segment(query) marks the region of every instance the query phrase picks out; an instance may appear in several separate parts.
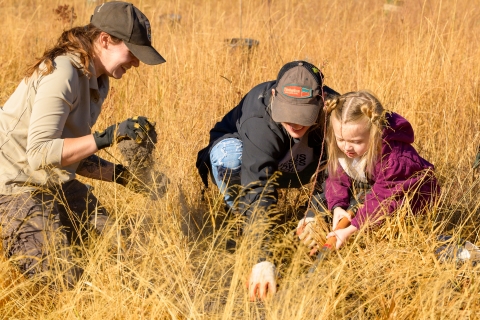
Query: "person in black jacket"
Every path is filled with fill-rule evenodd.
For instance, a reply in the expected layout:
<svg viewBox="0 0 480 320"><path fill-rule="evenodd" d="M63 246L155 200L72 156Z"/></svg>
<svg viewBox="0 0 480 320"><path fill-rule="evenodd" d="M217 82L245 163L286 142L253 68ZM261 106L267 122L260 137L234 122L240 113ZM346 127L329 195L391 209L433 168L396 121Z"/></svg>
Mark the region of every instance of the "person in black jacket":
<svg viewBox="0 0 480 320"><path fill-rule="evenodd" d="M323 76L318 68L305 61L294 61L288 63L281 68L276 80L259 84L243 97L239 104L229 112L211 129L209 145L198 153L197 167L205 185L208 185L209 174L223 194L226 204L232 211L247 216L247 225L244 231L265 218L267 212L271 212L278 199L277 188L296 187L309 183L318 166L321 157L324 162L327 154L323 149L325 117L322 109L325 99L338 95L335 91L323 85ZM252 269L248 285L251 300L255 300L257 293L261 300L265 297L267 292L276 293L275 267L269 260L269 250L263 246L265 250ZM269 232L260 235L265 244Z"/></svg>

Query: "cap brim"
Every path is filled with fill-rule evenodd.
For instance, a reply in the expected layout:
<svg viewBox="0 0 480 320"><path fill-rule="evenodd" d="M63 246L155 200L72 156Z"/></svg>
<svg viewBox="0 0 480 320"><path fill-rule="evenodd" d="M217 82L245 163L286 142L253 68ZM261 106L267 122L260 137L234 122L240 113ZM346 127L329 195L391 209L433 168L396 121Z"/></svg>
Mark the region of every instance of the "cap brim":
<svg viewBox="0 0 480 320"><path fill-rule="evenodd" d="M155 65L163 63L167 62L166 61L153 47L149 46L145 46L137 45L126 42L125 43L128 48L133 54L137 58L142 62L149 65Z"/></svg>
<svg viewBox="0 0 480 320"><path fill-rule="evenodd" d="M304 126L311 126L315 124L317 120L321 107L317 105L313 104L292 104L281 100L276 97L272 104L272 119L276 122L292 123Z"/></svg>

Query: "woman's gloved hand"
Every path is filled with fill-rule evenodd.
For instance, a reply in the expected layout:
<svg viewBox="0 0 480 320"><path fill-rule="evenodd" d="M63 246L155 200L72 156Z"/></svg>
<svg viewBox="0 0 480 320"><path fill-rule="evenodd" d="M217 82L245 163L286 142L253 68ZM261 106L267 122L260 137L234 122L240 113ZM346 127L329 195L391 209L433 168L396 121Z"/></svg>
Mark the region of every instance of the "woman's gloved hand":
<svg viewBox="0 0 480 320"><path fill-rule="evenodd" d="M166 175L160 172L156 172L155 177L149 178L142 175L136 175L133 173L126 167L120 164L116 164L113 177L113 181L119 184L136 193L140 194L153 200L157 200L161 198L166 194L170 180Z"/></svg>
<svg viewBox="0 0 480 320"><path fill-rule="evenodd" d="M143 181L142 181L131 172L124 166L120 164L116 164L114 172L113 180L117 183L136 193L141 194L145 196L149 196L151 192L151 188Z"/></svg>
<svg viewBox="0 0 480 320"><path fill-rule="evenodd" d="M261 300L265 300L269 292L272 295L276 293L276 284L275 267L273 263L267 261L263 261L253 266L251 273L248 280L247 287L249 290L249 297L251 302L255 301L257 296Z"/></svg>
<svg viewBox="0 0 480 320"><path fill-rule="evenodd" d="M135 116L124 121L118 124L111 125L102 132L96 132L93 134L98 150L108 147L123 140L128 139L133 140L139 144L149 139L149 133L153 130L155 130L155 122L151 121L147 118L142 116Z"/></svg>

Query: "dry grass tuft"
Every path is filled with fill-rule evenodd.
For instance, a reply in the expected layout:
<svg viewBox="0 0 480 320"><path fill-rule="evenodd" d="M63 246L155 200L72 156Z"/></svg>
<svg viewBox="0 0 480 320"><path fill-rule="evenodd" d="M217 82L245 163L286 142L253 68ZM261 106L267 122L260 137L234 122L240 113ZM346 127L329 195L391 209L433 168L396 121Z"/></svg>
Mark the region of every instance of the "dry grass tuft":
<svg viewBox="0 0 480 320"><path fill-rule="evenodd" d="M0 261L0 316L13 319L246 319L324 319L343 318L366 319L473 319L480 316L478 267L437 262L433 253L438 244L435 236L441 232L479 244L480 178L471 168L480 138L480 37L480 5L468 0L432 1L405 1L402 11L384 11L384 0L318 2L314 0L243 0L241 18L237 2L192 0L160 1L145 0L135 3L150 18L155 45L168 62L155 68L143 65L111 84L112 90L97 125L98 129L135 115L145 115L157 122L158 142L154 154L154 167L167 174L172 184L164 198L152 201L110 184L91 181L97 196L117 220L117 230L128 229L124 256L115 256L105 249L115 234L108 234L93 246L83 248L85 276L73 291L56 292L36 286L35 281L22 278L7 260ZM341 92L369 89L379 97L387 109L400 113L410 120L416 132L415 148L434 165L443 189L440 201L423 218L410 218L407 207L385 221L384 229L362 233L323 263L314 277L306 278L306 271L311 263L307 256L307 249L299 246L292 232L296 224L295 216L308 190L284 190L278 209L289 214L288 223L278 227L278 236L273 239L280 279L278 295L264 303L249 303L245 286L250 260L258 249L252 239L237 238L237 252L229 251L225 243L236 234L239 221L225 215L221 198L215 188L208 189L202 198L202 185L194 167L197 151L207 144L209 129L257 83L274 79L281 65L293 59L305 59L323 68L327 85ZM4 103L21 80L24 68L59 36L64 27L53 11L59 4L52 1L1 1L0 105ZM78 17L72 23L80 25L89 21L95 2L82 0L68 3ZM259 40L259 45L251 49L229 47L225 40L241 36ZM169 14L181 14L181 20L166 24L162 17ZM123 159L116 149L100 155L110 159Z"/></svg>

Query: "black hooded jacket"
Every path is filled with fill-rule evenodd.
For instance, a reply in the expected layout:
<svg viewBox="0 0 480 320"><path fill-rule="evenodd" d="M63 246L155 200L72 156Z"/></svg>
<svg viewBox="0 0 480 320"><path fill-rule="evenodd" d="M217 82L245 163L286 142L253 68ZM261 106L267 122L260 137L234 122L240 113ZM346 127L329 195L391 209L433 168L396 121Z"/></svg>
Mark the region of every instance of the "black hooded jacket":
<svg viewBox="0 0 480 320"><path fill-rule="evenodd" d="M243 142L243 148L241 172L241 184L244 188L239 201L238 211L243 214L248 214L254 208L261 207L266 209L277 202L277 187L298 187L309 182L316 170L321 154L323 161L327 158L326 151L321 152L324 138L323 125L313 127L307 132L308 138L308 147L313 149L314 161L300 172L284 173L276 180L276 186L269 180L275 172L279 170L278 166L280 161L287 155L294 144L300 141L291 137L281 124L273 121L268 107L271 97L272 88L275 88L276 81L270 81L258 85L245 95L238 105L229 112L211 129L209 145L198 153L196 165L205 185L208 185L208 177L211 167L209 154L212 147L220 141L227 138L237 138ZM323 90L327 99L339 94L324 85Z"/></svg>

